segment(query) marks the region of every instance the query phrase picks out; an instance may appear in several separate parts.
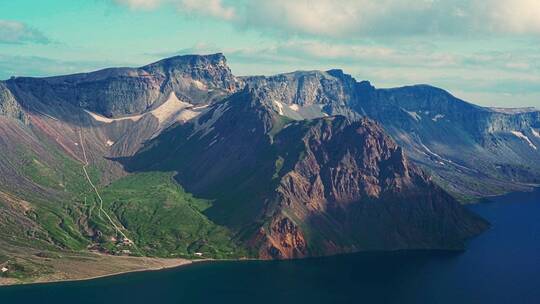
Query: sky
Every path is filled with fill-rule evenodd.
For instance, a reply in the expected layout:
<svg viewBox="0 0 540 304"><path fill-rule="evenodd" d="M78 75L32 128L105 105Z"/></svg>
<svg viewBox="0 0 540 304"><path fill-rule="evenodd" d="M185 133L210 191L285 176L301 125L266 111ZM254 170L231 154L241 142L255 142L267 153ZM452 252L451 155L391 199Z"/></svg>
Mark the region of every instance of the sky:
<svg viewBox="0 0 540 304"><path fill-rule="evenodd" d="M540 0L38 0L0 0L0 80L14 76L45 76L89 71L114 66L140 66L167 57L184 54L224 53L235 75L268 75L299 70L325 70L339 67L358 80L369 80L377 87L392 87L415 84L429 84L443 88L461 98L481 105L505 107L540 106Z"/></svg>

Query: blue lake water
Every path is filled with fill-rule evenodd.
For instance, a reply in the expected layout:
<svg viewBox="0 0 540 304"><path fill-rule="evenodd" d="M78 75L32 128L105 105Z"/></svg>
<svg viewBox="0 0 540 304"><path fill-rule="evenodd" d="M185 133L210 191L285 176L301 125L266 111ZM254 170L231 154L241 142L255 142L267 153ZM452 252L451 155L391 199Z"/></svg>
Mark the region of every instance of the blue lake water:
<svg viewBox="0 0 540 304"><path fill-rule="evenodd" d="M469 207L493 223L492 229L471 241L466 251L457 253L441 252L414 252L364 253L333 257L290 261L263 262L257 261L204 263L173 269L155 272L135 273L87 281L17 286L0 288L0 303L220 303L451 303L540 303L540 190L532 193L517 193L492 199L492 202L474 205Z"/></svg>

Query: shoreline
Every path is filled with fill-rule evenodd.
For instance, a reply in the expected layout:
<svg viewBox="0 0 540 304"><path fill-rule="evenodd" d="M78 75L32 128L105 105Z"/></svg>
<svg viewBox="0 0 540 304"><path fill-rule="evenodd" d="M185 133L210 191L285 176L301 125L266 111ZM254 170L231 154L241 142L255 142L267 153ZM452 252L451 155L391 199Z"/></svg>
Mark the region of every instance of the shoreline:
<svg viewBox="0 0 540 304"><path fill-rule="evenodd" d="M146 263L150 262L156 264L151 266L117 271L109 273L86 276L61 279L53 276L62 272L55 273L48 280L47 276L43 277L39 277L34 280L23 280L16 278L5 277L0 277L0 289L4 287L25 286L32 285L74 282L87 281L104 278L123 275L133 273L151 272L177 268L195 264L196 263L215 261L212 259L201 259L197 260L181 259L154 258L148 257L123 257L109 256L107 255L94 253L95 255L106 259L110 258L114 259L119 258L135 262ZM91 265L84 265L87 267L91 267Z"/></svg>

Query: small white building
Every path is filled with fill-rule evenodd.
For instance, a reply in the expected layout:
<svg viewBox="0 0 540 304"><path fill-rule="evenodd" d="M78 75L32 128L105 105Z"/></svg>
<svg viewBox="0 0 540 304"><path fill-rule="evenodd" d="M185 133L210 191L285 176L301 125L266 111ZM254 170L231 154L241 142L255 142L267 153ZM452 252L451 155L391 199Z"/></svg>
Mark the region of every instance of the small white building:
<svg viewBox="0 0 540 304"><path fill-rule="evenodd" d="M1 270L2 273L4 273L8 271L9 269L6 267L2 267Z"/></svg>
<svg viewBox="0 0 540 304"><path fill-rule="evenodd" d="M203 255L203 253L199 252L195 252L194 255L198 257L202 257Z"/></svg>

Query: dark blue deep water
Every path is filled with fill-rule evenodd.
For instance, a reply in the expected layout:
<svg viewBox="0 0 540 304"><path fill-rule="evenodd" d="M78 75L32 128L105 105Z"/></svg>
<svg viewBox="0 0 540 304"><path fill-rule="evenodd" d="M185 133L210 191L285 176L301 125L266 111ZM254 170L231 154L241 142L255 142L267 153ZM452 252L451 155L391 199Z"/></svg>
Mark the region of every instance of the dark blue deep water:
<svg viewBox="0 0 540 304"><path fill-rule="evenodd" d="M467 250L459 253L431 252L366 253L326 258L276 262L224 262L193 265L181 268L156 272L136 273L88 281L7 287L0 288L0 303L201 303L431 303L540 303L540 190L533 193L519 193L493 199L489 202L469 207L492 222L493 228L470 242Z"/></svg>

